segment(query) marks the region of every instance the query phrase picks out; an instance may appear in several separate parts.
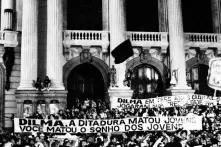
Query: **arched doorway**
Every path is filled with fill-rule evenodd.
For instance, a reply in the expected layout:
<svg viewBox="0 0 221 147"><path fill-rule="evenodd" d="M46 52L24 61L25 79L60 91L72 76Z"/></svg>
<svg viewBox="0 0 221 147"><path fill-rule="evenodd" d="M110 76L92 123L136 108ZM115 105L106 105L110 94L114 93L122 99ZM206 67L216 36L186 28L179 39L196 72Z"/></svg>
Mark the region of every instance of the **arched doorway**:
<svg viewBox="0 0 221 147"><path fill-rule="evenodd" d="M76 101L83 101L87 98L95 101L95 102L100 99L101 100L103 101L103 99L105 96L104 81L100 72L97 68L90 64L85 63L79 65L72 70L68 78L67 83L68 96L67 101L68 107L70 107L74 105ZM74 101L73 99L74 97Z"/></svg>
<svg viewBox="0 0 221 147"><path fill-rule="evenodd" d="M142 99L151 98L155 97L160 96L163 94L163 82L161 76L155 67L152 66L147 64L142 64L137 66L133 69L132 74L131 88L134 92L133 93L133 98L138 99Z"/></svg>
<svg viewBox="0 0 221 147"><path fill-rule="evenodd" d="M153 98L151 97L161 96L165 94L165 89L167 88L168 74L168 70L165 64L153 57L149 56L145 60L141 60L140 57L137 57L127 63L127 72L131 71L132 72L131 83L131 87L133 90L133 98L135 99L139 98L140 99Z"/></svg>
<svg viewBox="0 0 221 147"><path fill-rule="evenodd" d="M207 83L208 70L209 66L205 64L202 64L198 63L200 64L196 64L190 67L192 68L189 68L187 78L188 85L189 85L194 89L196 94L211 95L211 97L214 93L214 89L210 88ZM220 96L221 93L218 90L217 92L217 96Z"/></svg>
<svg viewBox="0 0 221 147"><path fill-rule="evenodd" d="M213 96L214 94L214 89L210 88L207 83L207 79L209 66L209 59L207 58L203 60L199 60L198 58L194 57L186 61L187 73L187 81L188 85L192 87L195 91L196 94L210 95ZM219 91L217 91L216 96L221 96L221 92Z"/></svg>
<svg viewBox="0 0 221 147"><path fill-rule="evenodd" d="M82 101L86 98L95 100L96 101L99 99L108 103L109 101L108 91L109 81L108 75L109 71L109 66L102 60L96 57L91 56L93 57L92 58L91 62L83 63L81 63L80 58L81 57L77 57L70 60L64 65L63 69L64 75L63 79L65 86L68 91L67 98L67 102L69 109L77 100Z"/></svg>

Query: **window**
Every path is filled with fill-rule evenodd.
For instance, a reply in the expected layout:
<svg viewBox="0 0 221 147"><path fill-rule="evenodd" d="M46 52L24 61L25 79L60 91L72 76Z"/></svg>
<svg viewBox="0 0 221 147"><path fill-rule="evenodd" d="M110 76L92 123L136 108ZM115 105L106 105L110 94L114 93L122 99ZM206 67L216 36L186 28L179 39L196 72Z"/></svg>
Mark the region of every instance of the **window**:
<svg viewBox="0 0 221 147"><path fill-rule="evenodd" d="M32 116L33 112L33 105L31 100L25 100L23 104L23 116L24 118L28 118L28 117Z"/></svg>
<svg viewBox="0 0 221 147"><path fill-rule="evenodd" d="M144 66L143 64L134 68L133 71L132 79L131 83L131 87L134 92L133 94L133 98L138 99L144 99L158 96L162 94L163 90L163 84L160 76L157 70L153 67L145 64Z"/></svg>

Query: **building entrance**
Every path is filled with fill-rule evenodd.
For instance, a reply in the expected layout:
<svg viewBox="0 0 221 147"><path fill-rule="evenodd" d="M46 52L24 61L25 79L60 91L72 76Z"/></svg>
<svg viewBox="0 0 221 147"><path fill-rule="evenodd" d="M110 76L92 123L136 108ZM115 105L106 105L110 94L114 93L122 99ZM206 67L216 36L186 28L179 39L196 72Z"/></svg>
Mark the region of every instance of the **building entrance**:
<svg viewBox="0 0 221 147"><path fill-rule="evenodd" d="M100 100L103 101L105 96L105 89L104 80L101 73L96 67L91 64L87 63L85 63L77 66L71 71L67 80L67 88L68 92L67 99L67 107L70 108L74 105L82 102L88 98L88 99L93 100L96 102Z"/></svg>
<svg viewBox="0 0 221 147"><path fill-rule="evenodd" d="M163 92L163 84L162 79L159 73L153 66L146 64L140 64L140 65L134 68L133 71L131 84L131 88L134 90L133 97L135 99L142 99L151 98L159 96L162 96Z"/></svg>
<svg viewBox="0 0 221 147"><path fill-rule="evenodd" d="M209 66L207 65L202 64L198 64L194 66L193 66L190 71L190 76L189 74L187 81L188 79L188 84L194 89L196 94L211 95L211 97L214 93L214 89L213 89L209 87L207 82L208 70ZM221 92L219 91L217 91L217 96L220 96L221 94Z"/></svg>

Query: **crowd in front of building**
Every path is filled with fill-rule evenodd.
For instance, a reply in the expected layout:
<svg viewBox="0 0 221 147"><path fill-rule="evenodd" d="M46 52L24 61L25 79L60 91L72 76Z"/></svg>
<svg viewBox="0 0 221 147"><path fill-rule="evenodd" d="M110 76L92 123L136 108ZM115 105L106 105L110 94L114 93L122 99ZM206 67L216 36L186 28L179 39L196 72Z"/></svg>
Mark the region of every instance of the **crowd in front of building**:
<svg viewBox="0 0 221 147"><path fill-rule="evenodd" d="M135 132L113 133L82 133L72 134L70 138L58 139L56 136L57 134L39 132L40 133L18 133L2 133L0 137L0 144L5 147L12 146L18 146L43 147L52 146L57 147L61 146L80 147L92 147L96 146L101 147L171 147L192 147L196 146L209 147L216 147L221 146L221 107L217 106L200 106L196 105L190 106L167 108L160 107L156 108L144 108L136 109L132 108L122 109L110 109L106 103L101 101L95 102L95 101L87 99L81 103L76 103L72 109L58 110L58 112L47 116L40 111L35 112L33 115L28 117L34 119L115 119L135 117L162 116L202 116L202 123L203 129L199 131L192 131L180 129L176 131L139 131Z"/></svg>

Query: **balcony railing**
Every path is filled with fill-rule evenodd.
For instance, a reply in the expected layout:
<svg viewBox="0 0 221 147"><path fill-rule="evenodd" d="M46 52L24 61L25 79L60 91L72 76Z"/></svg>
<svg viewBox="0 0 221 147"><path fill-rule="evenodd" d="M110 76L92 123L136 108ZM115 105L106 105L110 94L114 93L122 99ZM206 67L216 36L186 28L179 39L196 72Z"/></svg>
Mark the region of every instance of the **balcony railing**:
<svg viewBox="0 0 221 147"><path fill-rule="evenodd" d="M221 46L221 34L209 33L185 33L185 46L190 47L197 47L204 48L213 47L220 48Z"/></svg>
<svg viewBox="0 0 221 147"><path fill-rule="evenodd" d="M65 30L64 33L64 45L68 47L72 45L92 46L102 46L103 48L107 48L108 44L109 44L108 33L107 31L92 31L74 30Z"/></svg>
<svg viewBox="0 0 221 147"><path fill-rule="evenodd" d="M18 41L17 37L18 33L14 31L0 31L0 44L4 44L5 47L16 47L18 45Z"/></svg>
<svg viewBox="0 0 221 147"><path fill-rule="evenodd" d="M109 32L105 31L86 31L80 30L82 31L74 30L67 30L65 31L64 32L64 45L66 46L77 45L94 46L99 45L105 48L105 49L108 47L109 43ZM135 32L128 31L126 34L127 38L131 40L133 46L150 47L161 47L163 53L164 52L165 52L169 45L168 32ZM209 48L217 48L221 50L221 34L209 33L184 33L184 40L186 48L192 47Z"/></svg>
<svg viewBox="0 0 221 147"><path fill-rule="evenodd" d="M151 47L160 47L164 50L166 51L166 50L168 46L168 33L166 32L127 32L127 38L131 40L133 46Z"/></svg>

